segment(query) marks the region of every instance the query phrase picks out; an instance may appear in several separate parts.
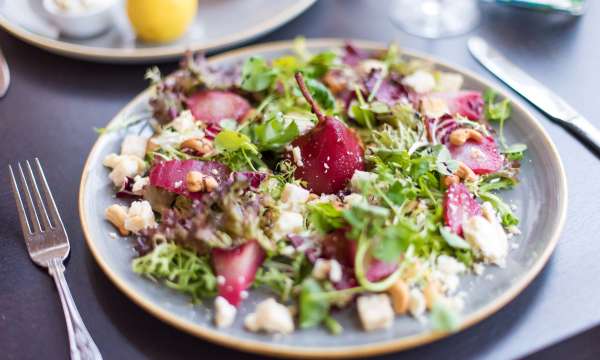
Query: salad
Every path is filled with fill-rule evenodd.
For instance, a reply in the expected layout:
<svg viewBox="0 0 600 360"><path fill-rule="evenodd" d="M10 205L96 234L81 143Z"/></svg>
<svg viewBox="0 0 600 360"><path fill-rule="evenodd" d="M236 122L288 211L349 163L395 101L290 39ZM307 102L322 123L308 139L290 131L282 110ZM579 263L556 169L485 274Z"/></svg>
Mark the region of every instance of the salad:
<svg viewBox="0 0 600 360"><path fill-rule="evenodd" d="M411 316L420 321L429 321L435 329L450 331L458 327L466 293L458 290L463 274L481 274L487 266L505 266L513 235L518 234L518 218L497 191L517 186L520 163L527 146L507 143L502 129L510 114L509 101L496 99L495 93L462 89L462 75L438 70L432 64L404 57L394 44L384 50L368 51L351 46L311 53L299 38L292 53L268 60L255 55L238 64L214 67L201 54L188 54L177 71L163 78L156 68L149 70L146 77L152 81L151 116L131 119L117 129L142 121L153 130L152 136L126 135L119 154L109 154L104 161L118 197L130 200L109 206L105 214L121 235L130 237L137 254L132 261L132 271L190 296L192 302L212 301L215 326L225 328L234 323L238 308L255 288L272 295L264 301L249 304L255 310L242 320L247 331L285 334L322 325L334 335L344 331L335 318L339 309L353 307L365 331L389 328L397 316Z"/></svg>

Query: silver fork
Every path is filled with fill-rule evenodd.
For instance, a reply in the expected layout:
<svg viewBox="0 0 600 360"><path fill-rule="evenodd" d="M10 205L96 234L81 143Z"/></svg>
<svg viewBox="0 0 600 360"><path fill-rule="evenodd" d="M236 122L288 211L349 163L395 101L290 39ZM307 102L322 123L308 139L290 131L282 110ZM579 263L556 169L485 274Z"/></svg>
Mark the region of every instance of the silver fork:
<svg viewBox="0 0 600 360"><path fill-rule="evenodd" d="M71 359L76 360L101 360L102 356L87 330L77 309L64 276L65 268L63 264L64 259L68 256L70 249L68 237L39 161L35 157L35 169L45 197L45 203L42 198L37 181L29 161L26 161L26 175L20 163L17 164L21 191L12 168L9 164L9 170L20 221L27 248L32 261L39 266L47 268L49 273L54 279L61 301L66 321L69 340ZM29 215L29 219L26 213L21 192L25 194L25 201Z"/></svg>

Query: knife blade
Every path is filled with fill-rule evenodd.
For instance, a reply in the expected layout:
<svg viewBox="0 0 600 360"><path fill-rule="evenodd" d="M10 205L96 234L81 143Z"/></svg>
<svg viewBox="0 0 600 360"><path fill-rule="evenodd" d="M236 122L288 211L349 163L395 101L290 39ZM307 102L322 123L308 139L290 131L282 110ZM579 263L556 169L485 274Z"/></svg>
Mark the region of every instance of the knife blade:
<svg viewBox="0 0 600 360"><path fill-rule="evenodd" d="M0 51L0 98L4 97L4 96L8 90L10 83L10 72L5 58L1 50Z"/></svg>
<svg viewBox="0 0 600 360"><path fill-rule="evenodd" d="M489 46L486 41L478 37L471 37L468 42L469 51L483 66L544 113L551 119L569 130L578 138L594 150L600 156L600 131L560 97L512 63L496 50Z"/></svg>

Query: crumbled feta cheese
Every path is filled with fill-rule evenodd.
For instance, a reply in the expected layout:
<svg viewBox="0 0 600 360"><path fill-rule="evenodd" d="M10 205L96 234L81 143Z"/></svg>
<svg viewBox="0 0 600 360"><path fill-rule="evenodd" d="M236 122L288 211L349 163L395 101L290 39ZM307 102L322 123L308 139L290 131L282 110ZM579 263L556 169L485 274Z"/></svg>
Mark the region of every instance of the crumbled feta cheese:
<svg viewBox="0 0 600 360"><path fill-rule="evenodd" d="M450 294L454 293L457 289L460 283L460 277L456 275L452 275L448 274L442 277L442 284L444 291Z"/></svg>
<svg viewBox="0 0 600 360"><path fill-rule="evenodd" d="M391 327L394 317L394 312L392 308L390 299L387 294L375 294L371 295L366 295L360 296L357 300L357 310L363 327L366 331L370 331L380 329L385 329Z"/></svg>
<svg viewBox="0 0 600 360"><path fill-rule="evenodd" d="M334 194L321 194L321 195L317 200L321 202L325 202L334 203L338 202L341 200Z"/></svg>
<svg viewBox="0 0 600 360"><path fill-rule="evenodd" d="M244 322L247 329L253 332L264 331L268 333L273 333L288 334L294 332L294 323L289 309L272 298L268 298L257 305L254 313L247 315Z"/></svg>
<svg viewBox="0 0 600 360"><path fill-rule="evenodd" d="M124 227L128 230L137 233L142 230L156 225L154 214L152 210L151 206L149 202L144 200L145 201L136 201L132 203L128 211L127 216L125 220Z"/></svg>
<svg viewBox="0 0 600 360"><path fill-rule="evenodd" d="M350 181L351 187L353 191L358 192L361 190L361 184L373 181L377 179L377 174L374 173L357 170L356 169Z"/></svg>
<svg viewBox="0 0 600 360"><path fill-rule="evenodd" d="M329 279L332 283L336 283L342 280L342 269L340 264L337 260L333 259L330 262Z"/></svg>
<svg viewBox="0 0 600 360"><path fill-rule="evenodd" d="M419 317L425 313L426 307L426 303L425 298L423 294L419 289L413 288L410 292L409 307L409 311L415 318Z"/></svg>
<svg viewBox="0 0 600 360"><path fill-rule="evenodd" d="M218 328L225 328L231 326L234 320L236 315L237 309L232 305L224 298L220 296L216 296L214 303L214 319L215 323Z"/></svg>
<svg viewBox="0 0 600 360"><path fill-rule="evenodd" d="M127 155L122 155L117 158L112 157L108 158L103 162L114 165L113 169L109 175L110 179L116 187L121 187L125 181L125 177L133 177L143 172L144 170L144 162L139 158L135 156Z"/></svg>
<svg viewBox="0 0 600 360"><path fill-rule="evenodd" d="M135 176L133 185L132 186L132 192L137 193L141 193L141 192L145 186L149 185L150 181L149 182L149 177L142 177L138 175L139 176Z"/></svg>
<svg viewBox="0 0 600 360"><path fill-rule="evenodd" d="M507 230L508 233L514 235L520 235L521 233L520 229L516 226L514 225L512 225L508 227Z"/></svg>
<svg viewBox="0 0 600 360"><path fill-rule="evenodd" d="M338 207L338 205L341 205L342 201L339 197L334 194L321 194L321 196L309 200L307 204L311 205L323 203L329 203L336 207Z"/></svg>
<svg viewBox="0 0 600 360"><path fill-rule="evenodd" d="M463 76L456 73L440 72L438 76L438 81L437 85L436 90L440 92L454 92L458 91L462 88L463 80Z"/></svg>
<svg viewBox="0 0 600 360"><path fill-rule="evenodd" d="M127 135L123 141L121 145L121 155L128 155L135 156L141 159L145 158L147 144L148 140L148 137L136 135Z"/></svg>
<svg viewBox="0 0 600 360"><path fill-rule="evenodd" d="M109 235L110 238L115 239L119 236L114 232L110 232Z"/></svg>
<svg viewBox="0 0 600 360"><path fill-rule="evenodd" d="M341 265L337 260L333 259L328 259L318 258L313 266L312 275L315 279L322 280L328 278L331 282L336 283L342 280L342 269Z"/></svg>
<svg viewBox="0 0 600 360"><path fill-rule="evenodd" d="M474 216L466 220L463 225L463 229L465 240L470 243L476 252L480 253L487 262L493 263L503 267L505 262L508 251L508 240L505 232L494 214L490 214L490 209L485 206L490 203L484 203L482 209L485 217L481 216Z"/></svg>
<svg viewBox="0 0 600 360"><path fill-rule="evenodd" d="M446 255L440 255L436 260L436 269L433 273L435 277L440 283L444 292L450 294L455 292L458 287L460 283L460 278L458 275L466 271L465 265L454 258Z"/></svg>
<svg viewBox="0 0 600 360"><path fill-rule="evenodd" d="M280 215L275 224L273 228L273 234L274 238L278 239L283 237L291 233L300 233L303 229L304 223L304 219L302 215L296 212L290 211L281 211Z"/></svg>
<svg viewBox="0 0 600 360"><path fill-rule="evenodd" d="M485 270L485 266L481 263L474 263L473 266L473 270L476 275L481 275L483 274Z"/></svg>
<svg viewBox="0 0 600 360"><path fill-rule="evenodd" d="M438 118L445 114L450 113L450 111L447 103L444 99L435 97L424 97L421 101L421 112L428 117L434 118Z"/></svg>
<svg viewBox="0 0 600 360"><path fill-rule="evenodd" d="M178 132L183 133L189 132L197 129L197 124L190 110L182 111L171 123L167 124Z"/></svg>
<svg viewBox="0 0 600 360"><path fill-rule="evenodd" d="M410 87L416 92L421 94L429 92L434 89L436 84L435 79L432 74L426 71L422 70L418 70L410 75L405 77L402 81L402 84Z"/></svg>
<svg viewBox="0 0 600 360"><path fill-rule="evenodd" d="M197 128L197 129L183 133L172 131L163 131L151 138L152 146L165 148L174 147L178 147L185 141L192 138L199 139L204 138L205 134L201 129Z"/></svg>
<svg viewBox="0 0 600 360"><path fill-rule="evenodd" d="M295 164L299 167L303 167L304 165L303 163L301 151L299 147L298 146L294 146L292 149L292 156Z"/></svg>
<svg viewBox="0 0 600 360"><path fill-rule="evenodd" d="M465 271L466 269L465 265L454 258L446 255L440 255L437 259L437 269L444 274L453 275L459 274Z"/></svg>
<svg viewBox="0 0 600 360"><path fill-rule="evenodd" d="M103 161L103 165L110 168L113 168L120 162L121 158L122 157L114 153L111 153L106 156Z"/></svg>
<svg viewBox="0 0 600 360"><path fill-rule="evenodd" d="M366 202L366 200L364 196L360 194L356 193L352 193L344 197L344 203L348 205L352 205L361 203Z"/></svg>
<svg viewBox="0 0 600 360"><path fill-rule="evenodd" d="M281 197L281 201L285 203L292 204L298 204L307 203L310 193L309 191L297 185L289 183L286 183L282 192Z"/></svg>
<svg viewBox="0 0 600 360"><path fill-rule="evenodd" d="M312 272L312 275L315 279L322 280L328 277L329 272L331 267L329 260L320 258L315 261Z"/></svg>

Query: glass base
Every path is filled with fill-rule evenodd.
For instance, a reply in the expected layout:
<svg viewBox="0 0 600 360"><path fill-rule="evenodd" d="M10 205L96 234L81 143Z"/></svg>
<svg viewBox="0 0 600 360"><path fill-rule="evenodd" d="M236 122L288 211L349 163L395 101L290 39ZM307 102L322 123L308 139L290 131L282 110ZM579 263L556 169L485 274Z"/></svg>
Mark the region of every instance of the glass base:
<svg viewBox="0 0 600 360"><path fill-rule="evenodd" d="M477 0L394 0L392 4L390 17L395 24L405 31L411 34L427 38L437 38L453 36L463 34L475 28L479 24L480 15Z"/></svg>

